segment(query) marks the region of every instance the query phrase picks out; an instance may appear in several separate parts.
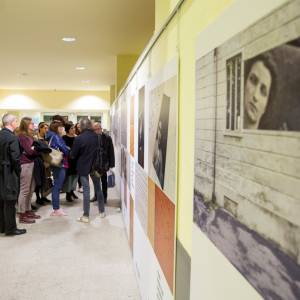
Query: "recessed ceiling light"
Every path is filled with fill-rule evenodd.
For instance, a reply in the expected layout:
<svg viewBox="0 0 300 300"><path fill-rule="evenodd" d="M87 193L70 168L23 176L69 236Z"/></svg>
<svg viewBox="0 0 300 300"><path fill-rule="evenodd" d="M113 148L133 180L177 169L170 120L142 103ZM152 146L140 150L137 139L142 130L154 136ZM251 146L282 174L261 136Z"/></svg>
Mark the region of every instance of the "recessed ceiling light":
<svg viewBox="0 0 300 300"><path fill-rule="evenodd" d="M65 42L72 43L70 42L75 42L76 40L76 38L74 37L64 37L61 39Z"/></svg>
<svg viewBox="0 0 300 300"><path fill-rule="evenodd" d="M19 73L16 75L20 77L24 77L28 76L28 73L24 72L23 73Z"/></svg>
<svg viewBox="0 0 300 300"><path fill-rule="evenodd" d="M75 70L81 71L86 69L86 67L84 66L79 66L75 68L77 69Z"/></svg>

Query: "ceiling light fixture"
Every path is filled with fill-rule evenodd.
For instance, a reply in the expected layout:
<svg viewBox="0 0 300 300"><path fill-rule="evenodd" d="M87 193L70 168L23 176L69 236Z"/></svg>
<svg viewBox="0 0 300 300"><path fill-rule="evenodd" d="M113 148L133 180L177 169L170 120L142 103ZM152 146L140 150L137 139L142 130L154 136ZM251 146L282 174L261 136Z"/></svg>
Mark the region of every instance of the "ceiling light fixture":
<svg viewBox="0 0 300 300"><path fill-rule="evenodd" d="M63 41L69 43L77 41L76 40L76 38L74 37L63 37L62 39Z"/></svg>
<svg viewBox="0 0 300 300"><path fill-rule="evenodd" d="M80 71L84 70L87 68L84 66L79 66L75 68L77 69L75 70Z"/></svg>
<svg viewBox="0 0 300 300"><path fill-rule="evenodd" d="M22 73L18 73L17 76L20 77L24 77L28 76L28 73L24 72Z"/></svg>

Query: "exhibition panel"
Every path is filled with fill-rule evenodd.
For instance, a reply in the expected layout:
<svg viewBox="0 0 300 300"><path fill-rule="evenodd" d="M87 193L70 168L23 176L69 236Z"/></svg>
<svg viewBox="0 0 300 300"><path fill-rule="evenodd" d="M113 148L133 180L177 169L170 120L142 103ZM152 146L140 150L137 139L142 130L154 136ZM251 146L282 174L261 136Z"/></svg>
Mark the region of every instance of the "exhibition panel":
<svg viewBox="0 0 300 300"><path fill-rule="evenodd" d="M300 298L299 277L300 272L299 213L300 209L298 168L300 161L299 151L300 79L298 70L300 65L300 2L296 0L288 2L258 21L253 17L253 24L224 43L197 58L196 63L196 110L194 204L194 222L261 295L265 299L295 300Z"/></svg>
<svg viewBox="0 0 300 300"><path fill-rule="evenodd" d="M157 31L128 78L127 82L112 107L113 137L118 153L122 209L126 225L142 299L212 300L219 299L247 299L297 300L300 296L299 238L300 234L299 214L300 118L299 92L300 0L253 0L248 8L243 0L229 1L178 1L166 0L163 13L166 21Z"/></svg>
<svg viewBox="0 0 300 300"><path fill-rule="evenodd" d="M178 104L177 97L177 69L178 61L176 57L159 72L153 76L145 78L141 69L112 107L112 124L115 147L121 149L120 163L121 171L120 182L122 205L122 210L128 234L129 242L133 252L133 256L139 281L143 282L147 280L142 274L152 276L155 286L141 291L143 299L153 299L150 294L154 292L157 298L159 294L160 299L173 299L175 266L176 218L177 142L177 108ZM139 255L141 244L149 246L149 259L142 259ZM121 140L117 131L119 117L118 112L121 116ZM136 82L141 82L140 88ZM121 107L121 113L116 107Z"/></svg>

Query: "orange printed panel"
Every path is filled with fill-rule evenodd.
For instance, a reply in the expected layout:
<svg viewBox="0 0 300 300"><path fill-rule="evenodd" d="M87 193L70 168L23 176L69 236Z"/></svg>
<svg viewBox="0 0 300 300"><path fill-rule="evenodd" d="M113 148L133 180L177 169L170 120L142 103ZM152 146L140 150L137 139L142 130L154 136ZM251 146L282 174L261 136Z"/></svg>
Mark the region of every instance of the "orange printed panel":
<svg viewBox="0 0 300 300"><path fill-rule="evenodd" d="M154 249L171 291L173 291L174 262L174 254L175 232L175 206L161 190L156 185L155 190L155 247Z"/></svg>
<svg viewBox="0 0 300 300"><path fill-rule="evenodd" d="M134 158L134 97L131 97L131 101L130 110L131 110L130 117L130 153Z"/></svg>
<svg viewBox="0 0 300 300"><path fill-rule="evenodd" d="M133 249L134 233L134 202L132 197L130 194L130 248L132 253L133 253Z"/></svg>
<svg viewBox="0 0 300 300"><path fill-rule="evenodd" d="M148 231L148 237L153 248L154 250L154 246L155 226L155 184L148 176Z"/></svg>

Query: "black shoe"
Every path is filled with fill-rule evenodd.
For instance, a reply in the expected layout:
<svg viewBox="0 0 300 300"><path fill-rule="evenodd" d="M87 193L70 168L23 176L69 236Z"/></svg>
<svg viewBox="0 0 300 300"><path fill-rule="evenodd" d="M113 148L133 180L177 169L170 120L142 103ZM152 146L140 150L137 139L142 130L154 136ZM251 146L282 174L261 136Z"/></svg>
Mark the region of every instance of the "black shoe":
<svg viewBox="0 0 300 300"><path fill-rule="evenodd" d="M66 200L69 202L73 202L73 197L72 199L71 193L66 193Z"/></svg>
<svg viewBox="0 0 300 300"><path fill-rule="evenodd" d="M97 200L96 197L94 197L89 201L91 202L95 202Z"/></svg>
<svg viewBox="0 0 300 300"><path fill-rule="evenodd" d="M72 191L70 192L74 199L78 199L78 196L73 192L75 191Z"/></svg>
<svg viewBox="0 0 300 300"><path fill-rule="evenodd" d="M36 200L36 204L41 205L39 206L44 206L45 204L44 200L40 198Z"/></svg>
<svg viewBox="0 0 300 300"><path fill-rule="evenodd" d="M12 232L4 234L7 236L12 236L24 234L26 233L26 229L16 229Z"/></svg>
<svg viewBox="0 0 300 300"><path fill-rule="evenodd" d="M4 231L6 230L2 229L0 230L0 234L2 234L6 232Z"/></svg>
<svg viewBox="0 0 300 300"><path fill-rule="evenodd" d="M37 207L33 205L31 205L31 210L33 211L37 211Z"/></svg>
<svg viewBox="0 0 300 300"><path fill-rule="evenodd" d="M47 199L46 197L42 197L41 199L45 204L50 203L51 203L51 200Z"/></svg>

